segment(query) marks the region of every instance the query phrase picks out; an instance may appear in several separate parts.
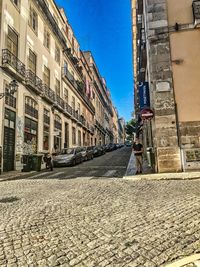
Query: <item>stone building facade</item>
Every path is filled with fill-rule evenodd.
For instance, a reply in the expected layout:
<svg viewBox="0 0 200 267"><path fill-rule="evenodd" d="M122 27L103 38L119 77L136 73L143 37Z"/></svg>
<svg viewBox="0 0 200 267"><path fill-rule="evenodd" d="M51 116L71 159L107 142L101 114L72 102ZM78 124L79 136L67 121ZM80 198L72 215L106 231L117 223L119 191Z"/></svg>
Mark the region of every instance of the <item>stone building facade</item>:
<svg viewBox="0 0 200 267"><path fill-rule="evenodd" d="M184 0L179 1L167 0L132 0L133 34L134 72L135 88L134 86L135 102L135 110L138 121L138 131L143 134L144 143L153 148L155 159L155 170L159 172L181 171L200 168L200 133L199 129L200 113L200 101L198 88L200 81L200 77L198 71L200 64L200 55L198 47L199 41L199 11L200 1ZM139 93L139 87L144 82L148 82L150 94L150 107L154 113L154 117L151 122L147 121L141 122L140 114L141 110L140 107L141 97Z"/></svg>
<svg viewBox="0 0 200 267"><path fill-rule="evenodd" d="M106 123L104 115L99 115L100 110L96 103L106 96L109 106L108 110L112 110L112 103L108 96L106 85L102 96L96 94L95 83L91 67L82 51L70 25L63 9L59 9L53 0L46 1L42 0L32 1L20 0L1 0L0 5L0 58L1 62L0 75L0 94L7 94L0 101L0 145L2 152L1 164L4 171L21 169L22 165L21 160L23 154L41 153L54 150L59 151L65 147L97 145L112 142L112 138L104 139L101 132L106 132L105 124L111 125L113 114L110 112ZM14 95L8 95L10 85L13 80L17 80L18 88ZM108 125L109 137L113 134ZM99 121L101 118L101 126Z"/></svg>

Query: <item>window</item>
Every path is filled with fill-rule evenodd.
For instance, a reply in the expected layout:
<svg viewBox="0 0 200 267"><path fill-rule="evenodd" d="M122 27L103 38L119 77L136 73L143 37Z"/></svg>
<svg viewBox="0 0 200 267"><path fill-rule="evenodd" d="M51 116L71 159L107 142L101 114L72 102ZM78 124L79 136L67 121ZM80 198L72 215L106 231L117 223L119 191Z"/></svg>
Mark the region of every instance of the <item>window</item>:
<svg viewBox="0 0 200 267"><path fill-rule="evenodd" d="M72 96L72 107L75 111L75 97Z"/></svg>
<svg viewBox="0 0 200 267"><path fill-rule="evenodd" d="M78 110L77 108L78 111L79 116L80 114L80 103L78 103Z"/></svg>
<svg viewBox="0 0 200 267"><path fill-rule="evenodd" d="M28 65L30 70L35 74L36 74L36 65L37 57L35 53L30 49L29 48L29 52Z"/></svg>
<svg viewBox="0 0 200 267"><path fill-rule="evenodd" d="M57 115L55 115L54 120L54 129L55 133L54 140L54 146L55 150L59 150L60 152L61 148L61 139L62 123L61 118Z"/></svg>
<svg viewBox="0 0 200 267"><path fill-rule="evenodd" d="M60 97L60 81L57 79L56 78L55 89L56 95Z"/></svg>
<svg viewBox="0 0 200 267"><path fill-rule="evenodd" d="M33 30L36 34L38 30L38 16L35 10L31 7L30 8L30 13L29 17L30 15L29 20L29 25Z"/></svg>
<svg viewBox="0 0 200 267"><path fill-rule="evenodd" d="M63 74L66 76L68 72L68 65L66 61L64 61Z"/></svg>
<svg viewBox="0 0 200 267"><path fill-rule="evenodd" d="M55 60L59 65L60 63L60 49L56 44L55 46Z"/></svg>
<svg viewBox="0 0 200 267"><path fill-rule="evenodd" d="M30 97L25 97L25 114L26 114L36 119L38 119L38 106L36 101Z"/></svg>
<svg viewBox="0 0 200 267"><path fill-rule="evenodd" d="M58 115L55 115L54 122L54 128L58 130L62 130L62 126L61 119Z"/></svg>
<svg viewBox="0 0 200 267"><path fill-rule="evenodd" d="M81 146L81 131L79 129L78 134L78 145Z"/></svg>
<svg viewBox="0 0 200 267"><path fill-rule="evenodd" d="M11 0L15 6L19 7L19 0Z"/></svg>
<svg viewBox="0 0 200 267"><path fill-rule="evenodd" d="M66 36L68 37L69 30L67 24L66 27Z"/></svg>
<svg viewBox="0 0 200 267"><path fill-rule="evenodd" d="M75 145L76 145L76 130L73 126L72 128L72 144Z"/></svg>
<svg viewBox="0 0 200 267"><path fill-rule="evenodd" d="M49 150L49 146L50 132L50 111L46 109L44 109L43 120L44 124L43 129L43 149L45 150Z"/></svg>
<svg viewBox="0 0 200 267"><path fill-rule="evenodd" d="M49 125L50 125L50 111L46 109L44 109L44 114L43 121L44 119L44 124Z"/></svg>
<svg viewBox="0 0 200 267"><path fill-rule="evenodd" d="M45 28L44 29L44 46L49 49L50 49L50 35L49 31Z"/></svg>
<svg viewBox="0 0 200 267"><path fill-rule="evenodd" d="M33 153L37 153L37 129L38 125L37 122L30 119L26 117L25 116L25 120L24 137L24 153L26 154Z"/></svg>
<svg viewBox="0 0 200 267"><path fill-rule="evenodd" d="M5 104L14 108L16 108L16 92L14 95L10 95L8 94L9 90L8 88L9 86L7 82L4 82L5 94L6 92L5 99Z"/></svg>
<svg viewBox="0 0 200 267"><path fill-rule="evenodd" d="M18 55L18 36L12 28L8 26L7 44L7 49L17 57Z"/></svg>
<svg viewBox="0 0 200 267"><path fill-rule="evenodd" d="M68 94L68 91L65 87L64 92L64 99L68 104L68 99L69 101L68 96L69 98Z"/></svg>
<svg viewBox="0 0 200 267"><path fill-rule="evenodd" d="M45 65L44 67L43 76L43 80L44 84L48 86L49 88L50 86L50 72L49 67L48 69Z"/></svg>
<svg viewBox="0 0 200 267"><path fill-rule="evenodd" d="M72 53L74 53L74 38L72 38Z"/></svg>

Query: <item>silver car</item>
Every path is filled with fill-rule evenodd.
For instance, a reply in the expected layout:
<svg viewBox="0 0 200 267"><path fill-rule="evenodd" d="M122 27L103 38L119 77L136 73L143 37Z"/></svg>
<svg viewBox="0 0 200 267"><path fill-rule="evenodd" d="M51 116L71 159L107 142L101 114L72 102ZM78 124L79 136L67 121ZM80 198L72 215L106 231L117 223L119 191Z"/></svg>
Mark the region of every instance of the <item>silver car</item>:
<svg viewBox="0 0 200 267"><path fill-rule="evenodd" d="M71 148L63 149L60 154L54 157L53 160L53 164L55 167L58 166L73 166L77 164L82 162L83 160L81 150L82 149L78 147L76 148Z"/></svg>

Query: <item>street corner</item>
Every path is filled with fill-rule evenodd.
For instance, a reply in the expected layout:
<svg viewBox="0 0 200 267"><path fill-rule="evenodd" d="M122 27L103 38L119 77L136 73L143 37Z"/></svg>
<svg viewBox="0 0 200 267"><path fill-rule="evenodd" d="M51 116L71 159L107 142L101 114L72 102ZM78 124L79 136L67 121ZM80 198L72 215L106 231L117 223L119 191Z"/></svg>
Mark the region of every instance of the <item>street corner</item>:
<svg viewBox="0 0 200 267"><path fill-rule="evenodd" d="M200 254L198 253L199 254L194 254L179 260L169 264L165 265L165 267L200 267Z"/></svg>

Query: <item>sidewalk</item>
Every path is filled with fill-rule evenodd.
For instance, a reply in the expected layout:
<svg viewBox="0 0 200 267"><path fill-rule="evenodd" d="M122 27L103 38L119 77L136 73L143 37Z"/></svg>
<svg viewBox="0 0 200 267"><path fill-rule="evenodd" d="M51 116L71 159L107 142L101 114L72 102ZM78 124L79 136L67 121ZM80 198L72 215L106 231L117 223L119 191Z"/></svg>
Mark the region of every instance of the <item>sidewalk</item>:
<svg viewBox="0 0 200 267"><path fill-rule="evenodd" d="M146 161L144 161L143 166L143 174L137 175L135 175L136 170L135 167L135 158L133 153L132 153L130 158L126 173L124 177L123 176L124 179L143 180L179 180L196 179L200 179L200 171L183 172L175 173L152 173L151 169L148 166Z"/></svg>
<svg viewBox="0 0 200 267"><path fill-rule="evenodd" d="M23 177L33 173L35 173L35 171L26 172L16 171L12 171L8 172L3 172L0 176L0 182L6 181L13 180L20 178L24 178Z"/></svg>

